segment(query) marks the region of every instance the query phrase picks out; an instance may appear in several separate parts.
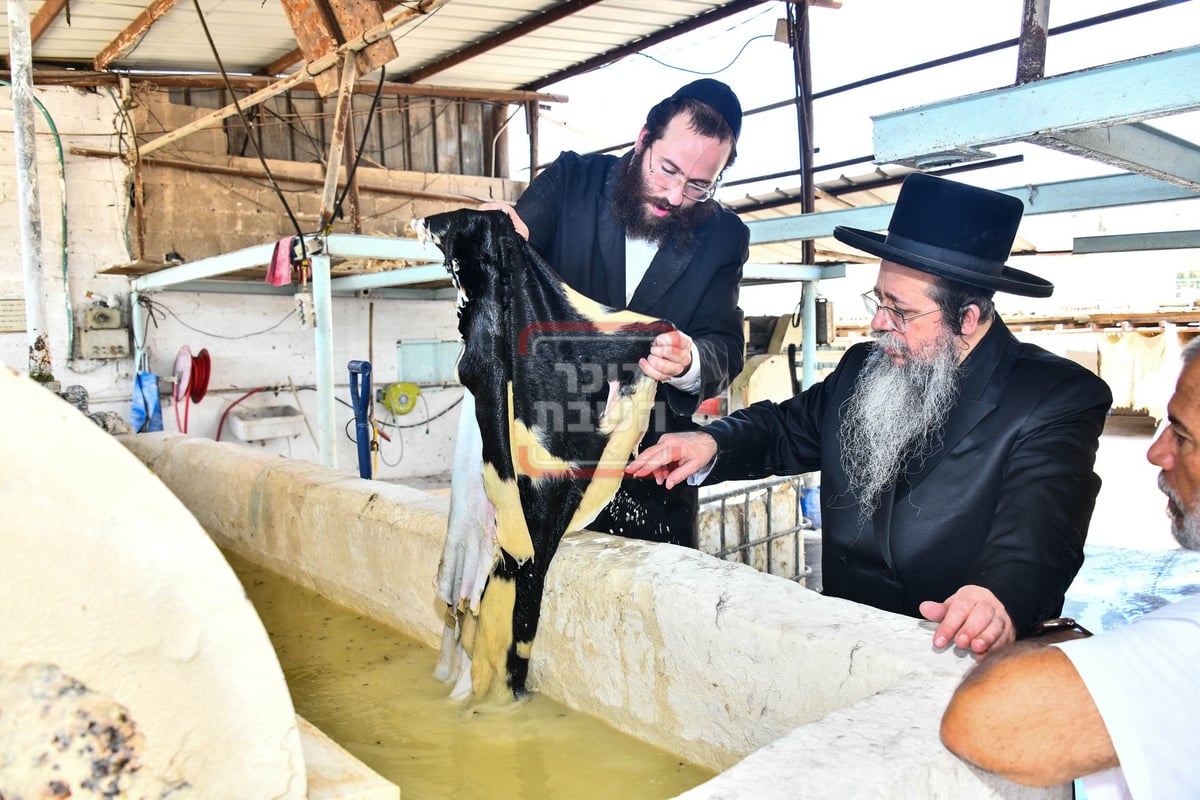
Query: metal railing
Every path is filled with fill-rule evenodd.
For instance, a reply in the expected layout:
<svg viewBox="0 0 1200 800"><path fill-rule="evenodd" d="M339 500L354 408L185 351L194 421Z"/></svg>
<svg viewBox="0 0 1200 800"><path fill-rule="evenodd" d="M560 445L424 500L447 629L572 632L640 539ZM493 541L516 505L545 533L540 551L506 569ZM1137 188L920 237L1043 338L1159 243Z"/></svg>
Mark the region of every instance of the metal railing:
<svg viewBox="0 0 1200 800"><path fill-rule="evenodd" d="M806 563L806 537L809 541L808 550L819 552L819 539L805 531L815 531L812 521L802 514L803 476L797 475L741 484L729 489L701 497L697 536L699 549L716 557L749 565L761 571L805 584L813 571Z"/></svg>

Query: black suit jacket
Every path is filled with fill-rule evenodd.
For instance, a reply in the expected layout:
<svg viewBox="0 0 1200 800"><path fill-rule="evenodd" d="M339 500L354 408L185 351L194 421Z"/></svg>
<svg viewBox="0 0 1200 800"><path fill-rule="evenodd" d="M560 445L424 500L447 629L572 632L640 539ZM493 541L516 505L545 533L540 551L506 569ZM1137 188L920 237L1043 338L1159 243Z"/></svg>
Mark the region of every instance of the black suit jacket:
<svg viewBox="0 0 1200 800"><path fill-rule="evenodd" d="M929 458L909 466L883 498L873 517L860 527L858 499L849 494L837 436L844 406L873 342L852 346L829 378L781 404L762 402L704 428L718 440L719 454L707 482L821 470L822 562L824 593L916 617L922 600L944 600L964 584L978 584L991 590L1004 604L1020 636L1027 635L1036 621L1059 616L1066 590L1083 562L1083 545L1101 480L1093 472L1098 441L1112 397L1108 386L1089 370L1032 345L1019 343L999 318L962 365L961 395L947 422L940 448Z"/></svg>
<svg viewBox="0 0 1200 800"><path fill-rule="evenodd" d="M620 168L631 158L564 152L530 184L515 207L530 230L530 242L570 287L604 305L668 320L694 340L699 355L701 385L694 395L661 382L658 386L655 405L642 445L649 446L664 433L695 429L692 417L702 401L723 391L744 366L743 312L737 307L742 267L748 256L749 231L736 215L721 206L701 225L687 249L660 248L629 302L626 298L625 236L610 207ZM616 497L589 527L627 536L694 546L698 500L696 487L684 485L668 490L644 479L625 478Z"/></svg>

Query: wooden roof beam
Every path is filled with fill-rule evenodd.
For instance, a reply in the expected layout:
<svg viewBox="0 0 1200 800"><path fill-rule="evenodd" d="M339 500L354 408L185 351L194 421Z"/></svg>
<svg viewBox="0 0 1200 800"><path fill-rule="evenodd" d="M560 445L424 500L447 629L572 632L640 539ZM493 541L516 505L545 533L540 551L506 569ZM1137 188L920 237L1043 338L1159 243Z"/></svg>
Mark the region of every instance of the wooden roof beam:
<svg viewBox="0 0 1200 800"><path fill-rule="evenodd" d="M290 69L303 62L304 58L301 48L297 48L255 72L256 75L265 76L278 76L284 74Z"/></svg>
<svg viewBox="0 0 1200 800"><path fill-rule="evenodd" d="M74 70L39 70L34 72L34 84L42 86L61 85L80 87L115 86L123 77L133 84L159 88L225 89L225 81L221 76L213 74L190 74L118 75L112 72L98 72ZM523 103L531 101L545 103L567 103L567 95L523 90L485 89L431 85L411 85L386 81L381 91L383 96L394 96L467 100L500 103ZM263 76L228 75L229 83L237 90L257 91L273 85L278 78ZM373 84L355 84L355 94L374 94L378 88ZM308 80L291 85L292 89L300 91L316 91L315 82ZM0 78L9 79L9 72L0 71Z"/></svg>
<svg viewBox="0 0 1200 800"><path fill-rule="evenodd" d="M156 21L167 14L175 7L177 0L154 0L148 8L140 14L107 45L93 60L93 69L100 71L105 69L112 63L134 47Z"/></svg>
<svg viewBox="0 0 1200 800"><path fill-rule="evenodd" d="M384 23L383 12L378 4L369 0L338 0L334 4L323 0L282 0L282 4L305 61L311 63ZM398 55L393 38L389 35L372 40L368 46L358 49L355 61L358 76L364 75L386 65ZM317 85L322 96L330 95L339 88L338 76L330 71L316 76Z"/></svg>
<svg viewBox="0 0 1200 800"><path fill-rule="evenodd" d="M39 39L66 7L67 11L67 20L69 25L69 7L66 0L46 0L39 9L30 24L30 32L31 46L36 44Z"/></svg>
<svg viewBox="0 0 1200 800"><path fill-rule="evenodd" d="M418 0L417 5L363 32L361 36L308 64L301 70L275 82L236 103L232 103L173 131L156 138L139 147L139 154L148 154L192 133L210 128L239 112L239 108L248 109L305 81L310 80L340 63L345 53L362 51L415 17L431 13L448 0Z"/></svg>

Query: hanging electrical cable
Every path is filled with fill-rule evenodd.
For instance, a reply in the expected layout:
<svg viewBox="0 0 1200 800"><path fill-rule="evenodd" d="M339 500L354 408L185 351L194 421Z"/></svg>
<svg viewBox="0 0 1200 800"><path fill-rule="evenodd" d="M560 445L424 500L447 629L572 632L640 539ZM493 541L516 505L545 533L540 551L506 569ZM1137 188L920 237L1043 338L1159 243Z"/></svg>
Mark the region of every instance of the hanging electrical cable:
<svg viewBox="0 0 1200 800"><path fill-rule="evenodd" d="M290 220L301 244L303 259L307 260L303 232L291 208L273 175L259 146L253 130L238 100L237 95L230 81L211 34L198 0L193 1L198 17L224 83L249 139L253 145L261 166Z"/></svg>
<svg viewBox="0 0 1200 800"><path fill-rule="evenodd" d="M340 194L336 199L330 220L338 218L343 204L349 192L357 170L362 158L371 127L372 121L376 115L386 76L386 71L384 67L380 67L380 78L365 121L361 141L357 149L354 160L348 173L346 182Z"/></svg>

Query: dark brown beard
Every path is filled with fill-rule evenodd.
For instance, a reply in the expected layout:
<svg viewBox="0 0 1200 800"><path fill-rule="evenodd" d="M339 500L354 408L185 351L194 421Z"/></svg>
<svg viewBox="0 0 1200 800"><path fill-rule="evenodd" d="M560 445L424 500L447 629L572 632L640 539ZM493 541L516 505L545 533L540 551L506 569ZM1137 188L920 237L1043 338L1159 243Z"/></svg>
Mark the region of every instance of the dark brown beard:
<svg viewBox="0 0 1200 800"><path fill-rule="evenodd" d="M611 203L613 214L628 238L643 240L656 244L661 248L683 250L691 245L698 227L716 211L717 206L714 200L703 203L693 203L687 207L674 208L669 216L660 218L649 214L644 205L652 199L660 200L663 206L667 202L650 193L642 174L642 164L646 150L632 154L629 160L620 168Z"/></svg>

